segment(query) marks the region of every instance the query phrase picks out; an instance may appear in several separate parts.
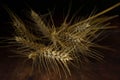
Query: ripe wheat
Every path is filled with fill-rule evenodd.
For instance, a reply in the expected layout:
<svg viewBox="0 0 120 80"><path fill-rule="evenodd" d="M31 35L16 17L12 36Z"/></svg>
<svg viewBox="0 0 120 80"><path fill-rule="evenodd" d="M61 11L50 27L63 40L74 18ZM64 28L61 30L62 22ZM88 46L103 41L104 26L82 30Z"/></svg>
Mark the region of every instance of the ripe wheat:
<svg viewBox="0 0 120 80"><path fill-rule="evenodd" d="M120 6L120 3L117 4L95 15L91 16L86 19L78 21L79 22L73 21L76 24L71 24L71 19L69 23L66 22L68 15L67 16L61 26L57 27L56 27L53 22L52 26L48 25L43 20L35 11L31 10L31 20L33 20L36 25L32 28L37 28L39 33L41 37L39 37L31 32L26 26L27 26L21 19L8 9L7 10L12 20L13 26L14 27L16 32L14 38L15 42L20 44L22 46L20 55L23 55L27 57L27 59L32 59L33 63L33 68L36 69L42 70L42 66L47 71L50 73L50 70L52 68L53 71L58 74L61 75L61 68L62 70L66 76L71 74L68 64L71 63L72 63L72 61L76 62L76 60L80 61L81 63L81 58L78 56L86 57L84 58L91 57L100 60L102 60L102 56L98 53L97 52L93 47L102 47L93 42L106 30L112 28L109 23L106 23L110 20L117 17L117 15L109 17L102 17L103 14L119 6ZM42 38L43 36L45 39ZM44 41L49 41L47 42ZM48 66L51 66L51 68L50 67ZM38 39L38 43L37 41ZM36 67L37 65L37 69Z"/></svg>

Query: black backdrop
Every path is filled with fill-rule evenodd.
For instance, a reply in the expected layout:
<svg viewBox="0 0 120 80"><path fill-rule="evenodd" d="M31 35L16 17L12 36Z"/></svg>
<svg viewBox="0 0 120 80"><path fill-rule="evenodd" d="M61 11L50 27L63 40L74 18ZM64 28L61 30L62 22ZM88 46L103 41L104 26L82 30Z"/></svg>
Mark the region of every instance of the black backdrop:
<svg viewBox="0 0 120 80"><path fill-rule="evenodd" d="M3 37L7 37L12 36L14 30L13 30L9 24L10 20L10 18L7 12L5 11L4 6L6 6L9 8L22 18L24 19L26 12L29 8L31 8L37 12L41 14L44 14L48 12L48 9L54 12L53 17L54 15L54 19L59 26L59 22L61 22L61 17L64 16L63 13L67 13L68 7L70 3L70 1L72 1L72 4L70 16L72 16L74 13L75 12L80 9L80 11L78 15L76 16L88 16L94 8L95 10L96 8L96 13L101 11L119 2L120 2L120 0L4 0L0 0L0 38ZM120 76L119 78L120 72L120 36L119 38L120 32L120 18L118 17L112 21L112 25L116 25L119 28L109 31L109 35L104 39L100 42L100 44L108 46L113 49L115 49L115 51L102 51L106 54L104 54L105 58L104 57L105 62L103 63L98 63L93 65L95 66L92 66L94 74L93 75L97 76L94 80L120 80ZM21 63L19 64L20 59L19 61L17 58L9 58L8 55L13 54L9 51L12 49L0 47L0 80L27 80L26 75L30 71L26 71L29 69L27 68L23 69L23 73L22 71L21 74L22 76L17 77L17 79L14 75L16 71L13 69L16 69L16 65L18 67ZM110 15L120 14L120 7L119 7L115 9L105 14L105 15L109 16ZM84 80L93 80L91 77L89 79L85 78L82 79ZM79 78L71 78L71 80L79 80ZM1 46L6 44L0 44ZM26 77L24 78L18 78L20 77ZM80 76L76 76L74 77L78 77ZM20 69L22 68L17 68ZM43 80L45 80L44 78ZM11 77L12 76L12 79ZM16 78L13 78L14 77Z"/></svg>

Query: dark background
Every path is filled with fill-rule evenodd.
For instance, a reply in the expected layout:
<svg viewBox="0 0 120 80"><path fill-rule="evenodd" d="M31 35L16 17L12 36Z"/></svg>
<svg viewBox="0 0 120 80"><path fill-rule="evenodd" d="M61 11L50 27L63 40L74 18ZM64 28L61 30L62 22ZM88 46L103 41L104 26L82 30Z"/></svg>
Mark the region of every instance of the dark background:
<svg viewBox="0 0 120 80"><path fill-rule="evenodd" d="M48 9L54 13L53 15L53 19L55 20L56 25L58 25L62 22L63 18L67 12L67 11L69 7L70 1L72 1L71 12L69 18L77 11L79 10L79 14L76 15L79 17L84 17L89 16L90 13L95 9L97 13L119 2L120 2L120 0L0 0L0 39L1 40L2 37L9 37L13 35L14 30L10 25L10 18L8 14L4 8L6 6L16 13L19 16L23 19L24 19L28 18L25 16L27 15L26 11L29 11L29 8L31 8L37 12L42 15L46 13L48 13ZM118 27L117 29L113 29L109 30L105 36L107 35L107 37L101 41L100 40L99 44L104 45L111 48L111 50L102 50L102 51L104 55L104 62L101 63L93 61L91 64L88 64L87 68L84 69L82 74L81 74L74 69L72 69L73 75L67 80L80 80L82 77L82 80L120 80L120 36L120 17L117 18L111 21L111 25L114 25ZM23 66L22 62L24 61L20 58L13 58L7 57L12 54L14 54L11 52L12 48L3 47L1 46L7 45L6 43L2 43L2 41L0 41L0 76L0 80L32 80L33 77L33 80L48 80L44 72L42 75L42 77L36 76L32 76L32 78L31 79L29 74L31 69L30 69L29 65L25 65ZM115 14L119 15L120 13L120 7L118 7L111 11L103 15L106 15L104 16L117 15ZM53 79L51 80L57 80L57 78Z"/></svg>

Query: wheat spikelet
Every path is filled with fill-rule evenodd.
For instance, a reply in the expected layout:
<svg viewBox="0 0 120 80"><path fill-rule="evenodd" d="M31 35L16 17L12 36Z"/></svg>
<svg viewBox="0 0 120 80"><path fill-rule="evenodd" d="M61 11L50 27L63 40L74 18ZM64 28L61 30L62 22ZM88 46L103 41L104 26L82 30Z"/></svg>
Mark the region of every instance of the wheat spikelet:
<svg viewBox="0 0 120 80"><path fill-rule="evenodd" d="M93 47L98 47L96 46L95 45L94 40L98 38L100 34L101 35L105 29L110 29L111 27L110 28L109 23L107 23L97 22L97 20L95 19L96 22L92 22L94 21L94 20L90 22L87 22L85 23L70 29L70 27L64 32L62 32L60 36L62 37L63 40L64 38L64 42L66 41L69 45L70 46L76 47L74 48L76 49L75 52L79 52L83 54L83 55L91 49L88 48ZM103 18L103 20L100 18L103 22L106 20L112 19L118 16L111 16L113 17ZM97 18L98 20L99 22L99 18Z"/></svg>
<svg viewBox="0 0 120 80"><path fill-rule="evenodd" d="M60 77L61 73L60 69L62 69L62 72L63 70L66 77L71 74L69 68L67 64L72 60L73 60L71 54L70 55L71 51L67 49L61 50L55 48L51 45L52 46L48 46L46 47L45 45L39 46L41 45L33 42L31 42L26 40L19 37L16 37L17 42L22 43L22 45L26 46L30 48L29 50L29 51L26 52L23 48L21 51L22 51L22 55L20 52L21 55L28 57L28 59L32 59L33 61L33 68L36 69L36 67L40 69L40 71L42 71L42 67L44 67L47 72L48 70L50 74L51 73L50 70L50 66L51 66L53 71L55 72L53 73L59 74ZM33 50L30 50L31 48L35 50L31 51Z"/></svg>
<svg viewBox="0 0 120 80"><path fill-rule="evenodd" d="M19 55L23 55L21 56L25 57L29 59L32 59L33 69L33 70L36 69L34 70L39 69L41 72L44 67L47 72L48 70L48 74L52 73L51 72L50 68L51 69L54 71L54 73L55 73L59 75L60 78L61 76L61 70L62 70L67 78L68 74L71 75L71 73L68 66L68 63L72 61L70 60L74 60L73 59L71 52L73 50L67 49L55 49L57 48L52 45L48 46L46 46L43 44L37 43L30 41L27 40L21 37L17 37L16 35L15 40L23 46L24 47L19 49L21 50L19 54ZM23 48L26 47L28 48ZM50 67L51 65L51 68Z"/></svg>
<svg viewBox="0 0 120 80"><path fill-rule="evenodd" d="M22 45L32 49L36 50L43 46L42 44L39 44L29 40L25 39L22 37L15 36L15 41L16 39L17 43L20 43Z"/></svg>
<svg viewBox="0 0 120 80"><path fill-rule="evenodd" d="M95 15L91 16L86 19L82 21L75 22L75 24L71 25L67 25L66 20L68 16L68 14L64 21L62 26L59 27L59 29L55 29L55 31L53 30L51 37L53 37L52 40L55 45L57 44L64 48L67 47L71 47L75 48L73 50L73 54L75 53L79 53L80 51L80 54L86 56L90 57L90 55L90 54L94 56L91 56L91 57L96 56L93 58L98 59L102 60L101 59L101 56L95 52L96 51L90 48L95 47L100 47L96 44L95 44L94 40L95 40L102 34L105 29L109 29L114 27L111 27L109 23L106 23L110 20L119 16L117 15L109 17L98 17L105 13L111 10L120 5L120 3L119 3L115 5ZM94 55L91 53L95 53ZM71 22L67 23L70 24L70 23Z"/></svg>
<svg viewBox="0 0 120 80"><path fill-rule="evenodd" d="M35 11L31 10L31 15L32 19L37 25L40 32L42 32L42 33L45 37L49 37L50 33L49 29L46 25L42 19Z"/></svg>
<svg viewBox="0 0 120 80"><path fill-rule="evenodd" d="M50 72L48 73L52 73L50 71L50 66L51 66L53 71L55 72L53 73L59 74L59 77L61 73L60 68L62 68L62 71L63 69L65 75L68 76L68 73L70 75L71 74L69 68L67 64L72 60L72 58L69 53L70 52L67 52L63 50L58 51L54 50L49 47L45 47L41 49L34 52L30 53L28 57L33 59L33 63L34 65L38 64L38 66L41 70L42 68L40 67L44 67L45 69L46 70Z"/></svg>

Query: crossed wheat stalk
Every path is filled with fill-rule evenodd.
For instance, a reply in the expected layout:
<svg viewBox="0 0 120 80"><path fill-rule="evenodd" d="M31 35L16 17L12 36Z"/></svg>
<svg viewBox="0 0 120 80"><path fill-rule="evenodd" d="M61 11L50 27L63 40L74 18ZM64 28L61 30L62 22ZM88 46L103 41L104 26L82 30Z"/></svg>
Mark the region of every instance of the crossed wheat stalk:
<svg viewBox="0 0 120 80"><path fill-rule="evenodd" d="M32 59L33 67L35 69L43 70L41 69L43 68L49 72L50 74L50 66L55 73L60 75L62 74L61 69L66 76L71 75L71 72L68 65L71 64L75 64L75 62L81 63L83 57L83 59L89 57L99 60L102 60L102 55L101 55L92 47L96 47L100 48L103 47L95 43L95 40L107 29L114 28L107 22L110 20L117 17L119 15L115 15L110 17L105 17L107 16L102 17L101 15L119 6L120 6L120 3L117 4L95 15L91 16L86 19L82 20L77 21L79 22L74 22L74 24L71 24L71 22L67 22L67 16L69 16L68 14L65 18L65 19L61 25L56 27L54 23L52 17L51 20L52 24L46 23L44 21L35 11L31 10L30 15L31 15L31 19L35 25L36 26L29 26L33 28L33 30L29 30L27 26L18 16L14 14L11 10L7 9L8 13L9 13L12 20L12 23L15 30L14 42L20 44L21 46L17 49L20 50L19 56L20 54L28 59ZM36 35L33 32L39 33Z"/></svg>

